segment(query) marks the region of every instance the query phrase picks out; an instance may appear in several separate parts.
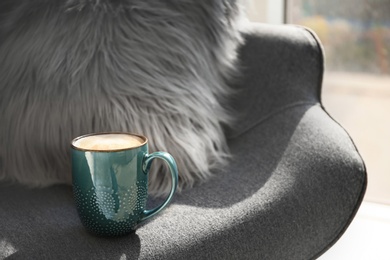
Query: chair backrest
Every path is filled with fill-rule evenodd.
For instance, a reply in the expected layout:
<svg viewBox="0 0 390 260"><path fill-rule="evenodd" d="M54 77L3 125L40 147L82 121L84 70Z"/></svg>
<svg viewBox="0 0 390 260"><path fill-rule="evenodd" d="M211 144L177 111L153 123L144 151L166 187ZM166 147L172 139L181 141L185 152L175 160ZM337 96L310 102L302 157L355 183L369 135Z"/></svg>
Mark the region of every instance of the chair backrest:
<svg viewBox="0 0 390 260"><path fill-rule="evenodd" d="M239 50L240 64L242 76L234 88L239 90L231 101L231 106L238 112L236 127L229 132L230 137L236 136L258 122L259 118L265 119L270 115L287 106L303 103L308 103L312 104L321 103L321 90L324 67L323 50L321 44L313 32L305 28L294 26L282 26L252 23L246 27L243 33L245 42Z"/></svg>

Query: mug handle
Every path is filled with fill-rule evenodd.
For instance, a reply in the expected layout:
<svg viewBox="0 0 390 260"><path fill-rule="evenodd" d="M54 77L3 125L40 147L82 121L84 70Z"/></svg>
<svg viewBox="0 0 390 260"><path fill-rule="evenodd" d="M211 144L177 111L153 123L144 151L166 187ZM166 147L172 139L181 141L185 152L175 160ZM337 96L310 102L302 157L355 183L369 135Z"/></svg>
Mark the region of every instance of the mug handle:
<svg viewBox="0 0 390 260"><path fill-rule="evenodd" d="M164 160L167 164L169 168L171 174L172 182L171 190L168 196L162 204L153 209L149 210L144 210L144 211L141 215L140 222L141 222L157 214L167 206L171 200L172 199L177 187L178 181L178 172L176 163L174 159L169 153L163 152L153 152L155 153L145 155L143 165L143 170L145 174L148 174L153 160L157 158Z"/></svg>

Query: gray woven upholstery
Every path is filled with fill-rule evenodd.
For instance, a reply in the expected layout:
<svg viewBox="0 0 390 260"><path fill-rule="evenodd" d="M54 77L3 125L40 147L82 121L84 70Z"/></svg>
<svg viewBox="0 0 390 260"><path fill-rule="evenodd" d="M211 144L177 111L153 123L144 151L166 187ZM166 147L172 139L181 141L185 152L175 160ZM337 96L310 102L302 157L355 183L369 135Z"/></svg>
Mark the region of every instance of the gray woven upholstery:
<svg viewBox="0 0 390 260"><path fill-rule="evenodd" d="M228 105L235 110L239 118L235 128L227 130L233 157L229 166L221 170L209 181L175 196L174 201L163 213L141 225L135 233L124 237L110 239L91 236L83 228L76 213L70 187L64 186L32 190L17 186L1 185L0 190L0 249L3 255L11 254L9 259L311 259L319 256L337 241L352 220L362 200L366 186L366 175L364 163L347 133L329 116L321 105L320 94L323 69L323 59L320 45L312 33L299 27L252 24L244 33L246 41L240 52L243 75L235 84L238 91Z"/></svg>

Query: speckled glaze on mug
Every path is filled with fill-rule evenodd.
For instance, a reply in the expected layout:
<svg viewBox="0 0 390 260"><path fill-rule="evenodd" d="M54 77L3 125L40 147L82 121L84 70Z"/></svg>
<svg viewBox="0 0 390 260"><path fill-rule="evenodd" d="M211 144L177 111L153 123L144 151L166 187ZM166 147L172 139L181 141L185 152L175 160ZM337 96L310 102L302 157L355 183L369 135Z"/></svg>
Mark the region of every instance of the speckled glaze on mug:
<svg viewBox="0 0 390 260"><path fill-rule="evenodd" d="M178 175L176 163L171 155L165 152L156 152L148 155L148 141L146 137L139 135L127 133L98 133L79 137L73 140L71 145L72 163L73 190L76 207L82 223L88 231L94 234L102 236L118 236L128 234L134 231L137 225L141 222L155 215L168 205L172 198L176 190L178 179ZM145 209L147 197L148 177L148 173L154 158L159 158L165 161L169 168L172 179L172 185L171 192L163 203L159 206L150 210ZM82 138L94 135L103 135L106 134L123 134L135 136L142 140L139 146L123 149L106 151L85 149L75 146L75 142Z"/></svg>

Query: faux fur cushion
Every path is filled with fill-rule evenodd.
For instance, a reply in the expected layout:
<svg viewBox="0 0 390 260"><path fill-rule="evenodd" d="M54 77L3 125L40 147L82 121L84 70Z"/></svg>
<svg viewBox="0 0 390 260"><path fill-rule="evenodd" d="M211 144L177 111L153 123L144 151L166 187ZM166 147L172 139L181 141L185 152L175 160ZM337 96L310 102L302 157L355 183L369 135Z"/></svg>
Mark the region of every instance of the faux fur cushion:
<svg viewBox="0 0 390 260"><path fill-rule="evenodd" d="M234 71L235 50L240 41L240 36L236 27L240 11L238 0L38 0L2 0L0 6L0 179L15 181L32 186L45 186L57 183L71 183L69 145L72 138L86 133L108 131L124 131L142 133L150 139L150 151L162 150L171 153L177 161L179 170L179 189L206 179L213 168L220 167L226 160L228 150L221 124L229 122L229 116L222 104L229 91L226 81ZM150 179L150 191L154 194L164 194L171 188L168 175L159 172L163 166L156 161Z"/></svg>

